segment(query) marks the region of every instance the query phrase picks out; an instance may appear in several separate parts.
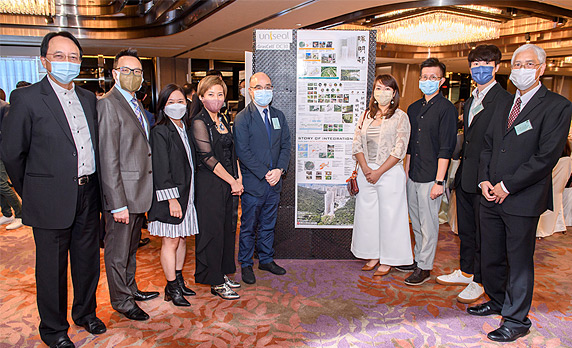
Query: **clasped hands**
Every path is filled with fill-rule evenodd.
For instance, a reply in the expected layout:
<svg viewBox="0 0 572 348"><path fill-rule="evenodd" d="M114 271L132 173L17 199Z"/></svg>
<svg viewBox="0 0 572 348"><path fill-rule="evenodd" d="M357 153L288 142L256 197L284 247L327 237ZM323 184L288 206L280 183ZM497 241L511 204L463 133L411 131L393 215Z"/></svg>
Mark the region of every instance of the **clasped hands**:
<svg viewBox="0 0 572 348"><path fill-rule="evenodd" d="M493 202L500 204L504 201L509 194L504 191L502 187L500 182L493 186L489 181L483 181L481 184L482 195L487 199L487 201Z"/></svg>
<svg viewBox="0 0 572 348"><path fill-rule="evenodd" d="M240 196L244 191L244 188L242 184L242 177L240 177L237 179L233 181L235 182L231 183L231 194Z"/></svg>
<svg viewBox="0 0 572 348"><path fill-rule="evenodd" d="M266 173L265 178L266 179L270 186L275 186L279 181L282 175L282 171L279 169L272 169Z"/></svg>
<svg viewBox="0 0 572 348"><path fill-rule="evenodd" d="M366 168L362 170L367 181L371 184L376 184L379 179L383 173L378 169L374 170L372 169L368 166L366 166Z"/></svg>

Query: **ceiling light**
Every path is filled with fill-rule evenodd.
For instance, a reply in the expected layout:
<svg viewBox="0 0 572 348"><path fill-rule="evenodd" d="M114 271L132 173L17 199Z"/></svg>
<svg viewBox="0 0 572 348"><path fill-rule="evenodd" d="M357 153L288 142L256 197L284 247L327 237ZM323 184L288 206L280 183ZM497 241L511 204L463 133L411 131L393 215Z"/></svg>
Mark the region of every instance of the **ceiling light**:
<svg viewBox="0 0 572 348"><path fill-rule="evenodd" d="M55 14L55 0L0 0L0 13L11 14L30 15L51 16Z"/></svg>
<svg viewBox="0 0 572 348"><path fill-rule="evenodd" d="M494 14L502 14L502 10L501 9L484 6L478 5L459 5L455 7L464 8L470 10L487 13Z"/></svg>
<svg viewBox="0 0 572 348"><path fill-rule="evenodd" d="M377 26L377 41L379 42L431 47L463 43L470 43L483 41L500 38L500 22L478 17L452 13L441 11L436 11L425 14L408 18Z"/></svg>

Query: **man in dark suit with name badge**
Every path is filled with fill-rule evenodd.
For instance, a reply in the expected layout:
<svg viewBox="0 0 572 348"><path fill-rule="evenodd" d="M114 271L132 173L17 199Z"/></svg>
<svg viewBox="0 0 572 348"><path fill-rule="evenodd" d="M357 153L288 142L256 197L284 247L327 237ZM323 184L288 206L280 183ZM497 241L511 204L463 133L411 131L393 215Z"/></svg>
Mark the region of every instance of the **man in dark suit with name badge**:
<svg viewBox="0 0 572 348"><path fill-rule="evenodd" d="M32 226L36 248L36 273L37 303L41 321L39 328L41 340L51 347L75 347L67 334L69 326L67 319L67 269L69 256L74 294L71 314L74 322L93 334L100 334L106 332L106 326L96 316L96 293L100 271L99 237L100 193L98 175L98 135L95 94L74 85L73 80L79 75L82 55L82 49L76 38L68 32L53 32L44 36L40 49L40 61L49 74L39 82L28 87L14 90L11 95L11 108L3 123L2 159L16 191L22 196L22 218L25 225Z"/></svg>
<svg viewBox="0 0 572 348"><path fill-rule="evenodd" d="M265 73L259 72L251 76L249 92L252 102L235 117L235 140L236 152L240 162L240 167L243 177L244 193L241 197L241 205L242 211L239 242L239 251L238 260L241 264L243 281L248 284L254 284L256 280L252 269L255 240L255 231L258 230L257 243L257 250L259 258L259 269L279 275L285 274L286 270L275 263L273 257L274 229L276 222L282 184L282 176L288 168L291 146L289 128L283 113L277 109L269 105L273 96L273 87L270 79Z"/></svg>
<svg viewBox="0 0 572 348"><path fill-rule="evenodd" d="M499 68L502 55L498 47L491 45L479 45L469 53L468 58L472 77L477 85L472 94L465 104L463 121L464 125L464 141L462 149L461 163L455 177L458 233L460 241L460 268L449 274L438 276L435 281L444 285L461 285L466 286L456 298L460 303L471 303L477 301L484 293L481 277L480 266L480 236L478 220L481 195L477 180L480 156L483 146L484 135L492 119L500 115L499 110L503 110L506 104L512 102L512 96L496 82L495 75Z"/></svg>
<svg viewBox="0 0 572 348"><path fill-rule="evenodd" d="M528 315L533 297L535 235L539 216L547 209L552 209L552 186L551 173L561 154L569 132L572 110L572 104L563 97L548 90L539 80L546 67L546 52L536 45L527 44L518 48L513 54L510 79L517 88L513 103L508 103L501 116L494 118L486 133L479 168L479 180L482 193L480 213L481 235L481 271L483 284L490 301L467 309L469 314L482 316L500 313L503 318L502 325L487 336L491 340L502 342L513 341L528 334L531 323Z"/></svg>

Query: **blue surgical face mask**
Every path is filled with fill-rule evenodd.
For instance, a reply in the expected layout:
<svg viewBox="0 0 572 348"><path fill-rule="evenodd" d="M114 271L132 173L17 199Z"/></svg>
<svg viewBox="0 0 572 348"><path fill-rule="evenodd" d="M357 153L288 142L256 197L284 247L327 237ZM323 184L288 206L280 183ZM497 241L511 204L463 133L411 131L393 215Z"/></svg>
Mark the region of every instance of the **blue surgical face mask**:
<svg viewBox="0 0 572 348"><path fill-rule="evenodd" d="M480 66L472 67L471 70L471 74L473 79L477 84L482 85L486 84L487 83L492 80L494 67L492 66L486 66L482 65Z"/></svg>
<svg viewBox="0 0 572 348"><path fill-rule="evenodd" d="M260 106L264 107L268 105L272 100L273 96L273 92L272 90L268 90L262 89L264 90L255 90L254 93L254 101Z"/></svg>
<svg viewBox="0 0 572 348"><path fill-rule="evenodd" d="M79 75L80 71L80 64L76 63L66 62L68 61L62 62L50 61L46 59L51 65L51 70L50 75L54 78L59 82L63 84L68 84L75 78Z"/></svg>
<svg viewBox="0 0 572 348"><path fill-rule="evenodd" d="M431 95L438 91L439 87L439 84L440 80L435 81L427 80L425 81L419 81L419 87L422 92L426 95Z"/></svg>

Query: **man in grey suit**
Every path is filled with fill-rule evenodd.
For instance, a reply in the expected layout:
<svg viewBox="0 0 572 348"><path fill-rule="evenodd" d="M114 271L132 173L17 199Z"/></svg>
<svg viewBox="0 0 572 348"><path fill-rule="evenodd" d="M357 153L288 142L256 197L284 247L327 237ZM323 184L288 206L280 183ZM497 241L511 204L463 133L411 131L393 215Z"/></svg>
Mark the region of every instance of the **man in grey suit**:
<svg viewBox="0 0 572 348"><path fill-rule="evenodd" d="M150 317L134 302L148 300L158 296L159 292L144 292L139 290L135 281L136 261L136 253L141 234L141 229L145 216L151 205L153 184L152 173L151 148L148 140L150 127L143 113L143 107L135 96L135 92L140 88L143 76L142 65L136 51L132 49L124 49L115 58L113 73L115 84L113 88L97 102L100 135L102 192L105 224L104 255L112 308L133 320L146 320Z"/></svg>

